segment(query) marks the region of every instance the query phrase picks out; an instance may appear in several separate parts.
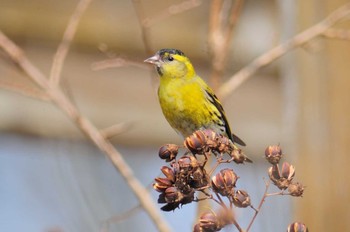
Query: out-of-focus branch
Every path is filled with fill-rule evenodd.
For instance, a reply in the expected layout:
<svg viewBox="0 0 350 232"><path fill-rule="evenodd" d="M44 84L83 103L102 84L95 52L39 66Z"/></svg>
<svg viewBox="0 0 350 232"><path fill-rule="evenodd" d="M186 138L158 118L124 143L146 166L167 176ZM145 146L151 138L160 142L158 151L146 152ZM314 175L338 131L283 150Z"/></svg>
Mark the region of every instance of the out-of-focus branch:
<svg viewBox="0 0 350 232"><path fill-rule="evenodd" d="M54 103L67 115L88 138L91 139L96 146L107 155L115 167L120 173L136 196L142 206L151 218L159 231L170 231L170 229L159 212L158 208L153 204L153 200L149 193L141 184L134 174L132 170L127 164L120 153L116 149L109 141L105 139L95 126L86 118L79 113L77 109L68 98L64 95L59 86L50 84L49 79L35 66L28 59L24 54L22 50L0 31L0 46L9 56L11 60L17 64L20 69L24 71L38 86L42 88Z"/></svg>
<svg viewBox="0 0 350 232"><path fill-rule="evenodd" d="M212 69L211 78L210 76L211 85L215 90L219 87L226 65L229 52L230 43L232 42L233 32L237 22L245 0L236 0L231 2L231 7L228 16L224 17L225 5L223 0L213 0L210 9L209 26L208 43L211 60Z"/></svg>
<svg viewBox="0 0 350 232"><path fill-rule="evenodd" d="M112 138L112 137L124 132L131 127L131 123L125 122L117 124L116 124L109 127L105 128L101 130L100 131L101 135L106 139L108 139Z"/></svg>
<svg viewBox="0 0 350 232"><path fill-rule="evenodd" d="M324 37L332 39L349 40L350 40L350 30L346 30L340 29L329 28L324 32L322 34Z"/></svg>
<svg viewBox="0 0 350 232"><path fill-rule="evenodd" d="M141 27L141 31L143 43L146 51L147 55L151 55L153 52L150 41L150 32L149 28L145 22L146 22L146 17L143 9L142 4L140 0L132 0L134 8L135 9L138 20Z"/></svg>
<svg viewBox="0 0 350 232"><path fill-rule="evenodd" d="M44 101L50 101L50 100L49 96L45 93L35 88L29 87L29 86L18 83L5 81L4 80L0 80L0 88L6 89L12 91L13 91L22 95L36 99Z"/></svg>
<svg viewBox="0 0 350 232"><path fill-rule="evenodd" d="M264 67L291 50L301 46L307 43L316 37L324 34L331 27L340 20L345 18L346 16L350 15L350 3L348 3L334 11L326 18L320 22L314 25L300 33L296 35L292 38L281 44L275 47L258 57L249 64L243 68L235 74L218 89L218 94L221 100L223 100L226 98L243 83L256 73L260 69Z"/></svg>
<svg viewBox="0 0 350 232"><path fill-rule="evenodd" d="M172 16L183 13L184 12L192 9L202 4L202 0L185 0L187 1L179 2L181 3L171 5L162 11L158 12L156 16L151 17L147 17L144 22L146 27L150 27L157 23L162 21Z"/></svg>
<svg viewBox="0 0 350 232"><path fill-rule="evenodd" d="M142 205L137 205L129 210L120 214L114 216L108 219L104 222L103 223L102 227L100 228L100 232L108 232L110 224L114 223L118 223L125 220L130 218L132 216L137 213L142 209L141 206Z"/></svg>
<svg viewBox="0 0 350 232"><path fill-rule="evenodd" d="M151 70L151 67L148 65L142 62L143 63L140 62L125 58L120 57L116 57L118 58L108 59L92 63L91 68L95 71L106 69L113 68L123 67L132 66L143 69Z"/></svg>
<svg viewBox="0 0 350 232"><path fill-rule="evenodd" d="M157 13L155 16L151 17L147 17L145 13L144 12L142 5L142 1L138 0L133 0L133 5L135 9L138 20L141 27L142 37L142 38L145 48L147 55L152 55L154 51L153 50L150 41L150 27L159 22L169 17L186 11L196 7L198 6L203 2L200 0L190 0L184 1L180 3L171 5L162 11Z"/></svg>
<svg viewBox="0 0 350 232"><path fill-rule="evenodd" d="M74 12L71 17L64 33L63 38L54 56L50 74L50 80L51 84L56 85L58 86L61 75L62 67L69 50L70 45L76 32L79 23L82 15L85 12L91 1L92 0L80 0Z"/></svg>

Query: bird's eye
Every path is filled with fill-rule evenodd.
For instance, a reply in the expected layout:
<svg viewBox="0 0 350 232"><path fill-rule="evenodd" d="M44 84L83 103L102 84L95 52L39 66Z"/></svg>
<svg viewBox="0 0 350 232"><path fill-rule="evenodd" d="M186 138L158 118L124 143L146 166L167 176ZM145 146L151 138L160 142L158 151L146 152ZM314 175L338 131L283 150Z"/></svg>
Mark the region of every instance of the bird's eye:
<svg viewBox="0 0 350 232"><path fill-rule="evenodd" d="M173 61L175 59L171 56L169 56L168 59L169 61Z"/></svg>

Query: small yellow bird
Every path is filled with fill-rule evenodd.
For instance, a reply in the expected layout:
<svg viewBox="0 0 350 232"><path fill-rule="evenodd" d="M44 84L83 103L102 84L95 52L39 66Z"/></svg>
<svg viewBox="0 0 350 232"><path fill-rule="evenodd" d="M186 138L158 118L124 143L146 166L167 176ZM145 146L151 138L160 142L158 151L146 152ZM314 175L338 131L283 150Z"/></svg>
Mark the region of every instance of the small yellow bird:
<svg viewBox="0 0 350 232"><path fill-rule="evenodd" d="M164 115L171 127L184 137L191 135L194 131L202 129L210 129L219 134L226 136L234 142L244 146L244 142L236 136L232 134L223 108L221 104L211 88L197 75L192 64L182 51L175 49L161 49L153 56L143 62L154 64L160 77L160 83L158 91L159 102Z"/></svg>

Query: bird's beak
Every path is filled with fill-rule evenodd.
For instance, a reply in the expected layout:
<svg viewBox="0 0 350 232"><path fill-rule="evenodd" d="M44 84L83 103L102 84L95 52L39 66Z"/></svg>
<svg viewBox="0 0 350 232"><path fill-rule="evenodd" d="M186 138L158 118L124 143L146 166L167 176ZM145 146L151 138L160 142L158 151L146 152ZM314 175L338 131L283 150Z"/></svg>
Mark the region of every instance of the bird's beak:
<svg viewBox="0 0 350 232"><path fill-rule="evenodd" d="M145 62L157 65L160 64L160 58L158 54L157 54L153 56L148 58L149 59L144 60L144 62Z"/></svg>

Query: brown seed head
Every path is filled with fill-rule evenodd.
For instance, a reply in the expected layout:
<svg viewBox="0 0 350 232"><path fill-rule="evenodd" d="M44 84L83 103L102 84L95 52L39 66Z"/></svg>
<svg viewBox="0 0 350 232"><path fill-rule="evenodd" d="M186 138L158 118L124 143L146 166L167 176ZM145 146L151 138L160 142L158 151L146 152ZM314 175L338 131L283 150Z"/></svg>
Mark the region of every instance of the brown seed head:
<svg viewBox="0 0 350 232"><path fill-rule="evenodd" d="M204 129L206 130L201 130L201 131L205 137L206 139L206 146L209 148L213 149L218 147L219 145L219 136L213 131L209 129Z"/></svg>
<svg viewBox="0 0 350 232"><path fill-rule="evenodd" d="M212 178L212 187L214 191L224 196L227 196L232 194L233 192L233 188L234 188L237 181L238 177L235 172L231 169L224 169L222 170L214 176Z"/></svg>
<svg viewBox="0 0 350 232"><path fill-rule="evenodd" d="M234 149L230 152L230 156L232 157L234 162L238 164L240 164L246 162L252 163L252 162L242 151L242 150L234 146Z"/></svg>
<svg viewBox="0 0 350 232"><path fill-rule="evenodd" d="M160 192L164 192L165 190L173 185L172 181L167 178L155 178L155 184L154 182L153 187L156 191Z"/></svg>
<svg viewBox="0 0 350 232"><path fill-rule="evenodd" d="M289 192L291 196L300 197L302 196L304 191L304 187L301 183L297 182L293 183L291 183L288 187L288 192Z"/></svg>
<svg viewBox="0 0 350 232"><path fill-rule="evenodd" d="M282 164L282 171L280 171L278 165L274 165L268 169L268 172L270 180L280 189L283 190L287 189L288 187L292 182L295 172L295 170L293 166L286 162Z"/></svg>
<svg viewBox="0 0 350 232"><path fill-rule="evenodd" d="M163 145L159 150L159 157L166 160L166 162L169 162L175 159L178 153L178 149L179 149L178 145L174 144L165 144L167 145Z"/></svg>
<svg viewBox="0 0 350 232"><path fill-rule="evenodd" d="M183 156L179 159L177 163L179 164L180 169L192 169L199 166L197 159L195 157L191 155L185 155Z"/></svg>
<svg viewBox="0 0 350 232"><path fill-rule="evenodd" d="M300 222L295 222L291 224L290 224L287 229L287 232L308 232L308 229L304 223Z"/></svg>
<svg viewBox="0 0 350 232"><path fill-rule="evenodd" d="M194 188L200 188L208 185L209 181L209 177L204 168L200 167L196 167L198 168L194 168L191 172L191 181L190 186Z"/></svg>
<svg viewBox="0 0 350 232"><path fill-rule="evenodd" d="M265 150L265 156L268 162L272 164L278 164L282 156L282 150L279 145L271 145L273 146L268 146Z"/></svg>
<svg viewBox="0 0 350 232"><path fill-rule="evenodd" d="M166 176L166 178L173 182L175 182L175 172L172 168L165 166L164 165L161 169L162 173Z"/></svg>
<svg viewBox="0 0 350 232"><path fill-rule="evenodd" d="M183 194L177 189L179 188L174 187L170 187L165 190L165 199L167 203L181 202L182 198L183 200Z"/></svg>
<svg viewBox="0 0 350 232"><path fill-rule="evenodd" d="M295 170L294 166L289 164L288 162L284 162L282 165L281 174L282 177L290 181L292 181L293 178L295 174Z"/></svg>
<svg viewBox="0 0 350 232"><path fill-rule="evenodd" d="M199 154L203 152L205 148L206 142L206 138L202 131L198 130L200 131L196 131L191 135L186 138L184 142L184 146L194 154Z"/></svg>
<svg viewBox="0 0 350 232"><path fill-rule="evenodd" d="M207 232L211 231L213 232L217 231L221 229L219 225L218 219L217 219L216 215L215 215L211 212L207 212L203 214L202 214L199 220L199 224L202 230L203 231Z"/></svg>
<svg viewBox="0 0 350 232"><path fill-rule="evenodd" d="M220 135L219 137L218 135L218 144L216 148L216 150L220 153L227 153L233 149L233 144L230 139L225 136Z"/></svg>
<svg viewBox="0 0 350 232"><path fill-rule="evenodd" d="M246 191L242 190L237 190L233 196L233 201L234 205L240 208L245 208L251 205L251 202L249 194Z"/></svg>
<svg viewBox="0 0 350 232"><path fill-rule="evenodd" d="M203 230L201 228L199 223L195 224L195 225L193 229L193 232L203 232Z"/></svg>

